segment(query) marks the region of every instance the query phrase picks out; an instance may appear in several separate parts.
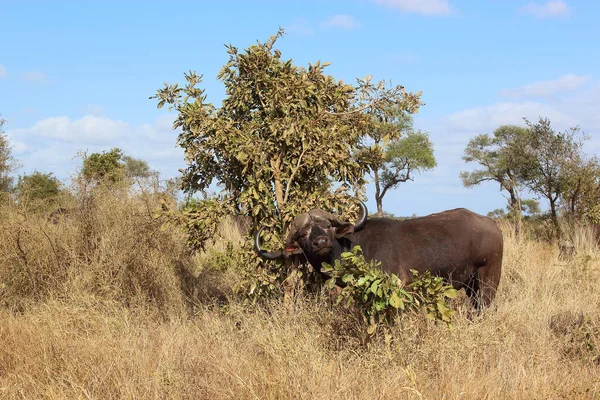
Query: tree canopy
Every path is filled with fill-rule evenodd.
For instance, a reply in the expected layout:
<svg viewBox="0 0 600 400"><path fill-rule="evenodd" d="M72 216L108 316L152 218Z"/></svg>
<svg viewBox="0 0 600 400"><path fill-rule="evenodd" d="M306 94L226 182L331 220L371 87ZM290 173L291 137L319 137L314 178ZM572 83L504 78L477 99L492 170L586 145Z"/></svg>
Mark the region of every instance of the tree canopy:
<svg viewBox="0 0 600 400"><path fill-rule="evenodd" d="M20 176L15 188L17 197L20 203L24 203L35 209L45 209L54 205L61 191L61 182L51 173L43 173L35 170L33 173Z"/></svg>
<svg viewBox="0 0 600 400"><path fill-rule="evenodd" d="M401 183L414 179L414 175L420 171L432 169L437 165L433 152L433 145L430 141L427 133L413 130L411 116L402 109L387 108L371 115L370 126L361 148L357 154L358 161L367 167L374 182L375 188L375 197L377 208L377 214L380 218L384 215L383 206L383 199L389 190L396 188Z"/></svg>
<svg viewBox="0 0 600 400"><path fill-rule="evenodd" d="M588 217L593 220L596 213L595 207L600 199L600 164L596 157L588 157L583 151L583 143L587 138L577 126L559 133L553 129L549 119L541 117L535 124L524 118L525 126L504 125L498 128L493 135L484 134L478 135L469 141L463 159L468 162L477 162L482 168L469 172L461 172L462 183L467 187L477 185L485 181L494 181L500 183L500 188L508 193L509 209L509 216L516 218L518 228L524 204L520 193L525 189L548 202L549 214L557 228L560 206L578 221Z"/></svg>
<svg viewBox="0 0 600 400"><path fill-rule="evenodd" d="M471 139L465 149L463 159L468 163L477 163L481 168L471 171L461 171L460 177L465 187L472 187L487 181L492 181L498 183L501 191L506 191L508 201L509 213L516 221L516 229L519 233L522 213L521 194L524 184L523 173L529 163L526 148L528 142L529 132L527 128L514 125L503 125L496 129L492 135L486 134L480 134Z"/></svg>
<svg viewBox="0 0 600 400"><path fill-rule="evenodd" d="M558 208L560 200L564 198L574 182L574 176L577 172L576 166L580 166L583 160L582 145L584 137L580 137L581 131L577 126L562 132L557 132L552 128L550 120L546 118L541 118L534 124L525 118L525 122L530 133L527 148L528 160L527 167L523 171L524 180L529 189L540 196L549 200L550 216L558 228Z"/></svg>
<svg viewBox="0 0 600 400"><path fill-rule="evenodd" d="M147 162L143 160L124 155L122 150L118 148L114 148L107 152L105 150L101 153L93 153L89 156L85 155L83 158L83 164L81 173L86 182L95 183L113 184L123 182L126 178L130 179L137 178L146 178L151 176L156 173L151 170Z"/></svg>
<svg viewBox="0 0 600 400"><path fill-rule="evenodd" d="M168 104L178 112L174 127L182 130L177 141L184 149L188 166L183 172L182 187L188 194L205 190L215 181L224 189L217 198L199 203L194 213L196 237L198 245L215 234L215 216L227 213L244 213L252 216L256 224L266 225L281 233L296 215L311 208L333 209L343 205L347 214L352 210L348 198L352 195L360 195L363 191L366 166L357 161L353 156L370 122L368 113L383 107L394 107L409 113L416 112L421 105L420 93L409 93L401 86L386 86L384 82L373 84L370 77L358 80L354 87L325 73L328 63L315 62L306 68L295 66L291 60L284 60L280 51L273 46L283 34L282 29L264 43L258 42L242 52L232 45L226 46L229 59L217 76L225 86L226 97L219 108L207 102L204 90L197 87L202 81L202 77L191 71L185 75L186 86L168 85L157 91L158 107Z"/></svg>

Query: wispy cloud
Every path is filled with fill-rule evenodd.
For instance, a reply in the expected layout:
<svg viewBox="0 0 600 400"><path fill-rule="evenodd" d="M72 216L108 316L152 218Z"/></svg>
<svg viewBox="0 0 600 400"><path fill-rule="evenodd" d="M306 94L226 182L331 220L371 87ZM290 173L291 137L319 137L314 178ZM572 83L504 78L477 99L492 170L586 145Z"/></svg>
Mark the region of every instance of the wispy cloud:
<svg viewBox="0 0 600 400"><path fill-rule="evenodd" d="M8 72L6 68L2 65L0 65L0 79L5 78L8 74Z"/></svg>
<svg viewBox="0 0 600 400"><path fill-rule="evenodd" d="M163 115L153 122L134 126L122 121L88 115L82 118L73 120L65 116L47 118L39 121L27 128L15 129L6 131L15 154L27 170L51 171L61 178L65 178L79 166L81 161L73 158L78 151L99 152L115 147L121 148L126 154L148 161L151 166L167 176L176 176L178 169L184 166L183 151L175 146L175 139L178 133L172 130L173 115Z"/></svg>
<svg viewBox="0 0 600 400"><path fill-rule="evenodd" d="M332 28L338 28L346 30L351 30L359 27L360 25L356 19L350 15L338 14L334 15L325 21L320 24L321 28L325 29Z"/></svg>
<svg viewBox="0 0 600 400"><path fill-rule="evenodd" d="M22 79L28 82L37 83L47 83L49 82L46 75L42 72L36 71L29 71L27 72L23 72L21 75Z"/></svg>
<svg viewBox="0 0 600 400"><path fill-rule="evenodd" d="M564 1L560 0L552 0L541 4L534 1L523 6L518 10L519 14L531 15L539 19L562 17L568 17L570 14L570 10L568 6Z"/></svg>
<svg viewBox="0 0 600 400"><path fill-rule="evenodd" d="M127 123L93 116L86 116L77 120L72 120L65 116L48 118L35 123L32 127L25 130L14 130L14 134L27 134L37 137L68 142L109 143L124 137L130 128Z"/></svg>
<svg viewBox="0 0 600 400"><path fill-rule="evenodd" d="M451 15L453 11L447 0L372 0L375 4L389 8L398 10L403 12L420 14L430 16L438 16Z"/></svg>
<svg viewBox="0 0 600 400"><path fill-rule="evenodd" d="M502 125L512 124L513 125L523 125L523 117L536 120L541 116L549 118L553 124L564 128L578 124L578 120L566 112L553 105L528 101L530 102L501 102L487 106L468 109L453 113L445 119L448 127L451 130L462 132L483 133L490 132Z"/></svg>
<svg viewBox="0 0 600 400"><path fill-rule="evenodd" d="M521 98L530 97L547 97L559 93L568 92L580 88L592 79L588 76L572 74L566 74L554 80L538 81L519 88L502 89L499 93L499 95L505 97Z"/></svg>

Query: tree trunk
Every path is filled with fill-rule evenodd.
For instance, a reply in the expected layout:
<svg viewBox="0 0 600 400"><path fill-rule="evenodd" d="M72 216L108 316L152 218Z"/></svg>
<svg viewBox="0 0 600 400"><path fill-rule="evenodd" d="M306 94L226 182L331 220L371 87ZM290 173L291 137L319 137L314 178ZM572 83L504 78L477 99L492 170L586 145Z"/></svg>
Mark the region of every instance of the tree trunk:
<svg viewBox="0 0 600 400"><path fill-rule="evenodd" d="M518 240L521 236L522 220L522 208L521 201L520 197L514 187L509 189L510 197L510 206L513 212L514 217L515 221L515 234Z"/></svg>
<svg viewBox="0 0 600 400"><path fill-rule="evenodd" d="M273 170L275 189L276 199L277 203L277 207L280 211L284 205L283 190L283 185L281 180L281 176L280 165L281 163L279 159L271 159L270 163Z"/></svg>
<svg viewBox="0 0 600 400"><path fill-rule="evenodd" d="M558 200L551 195L550 194L549 198L551 214L551 218L553 223L556 230L556 235L559 240L561 235L560 231L560 228L557 215L556 202Z"/></svg>
<svg viewBox="0 0 600 400"><path fill-rule="evenodd" d="M377 208L377 216L381 218L382 216L383 218L382 198L379 179L378 172L377 170L374 171L375 189L375 197Z"/></svg>

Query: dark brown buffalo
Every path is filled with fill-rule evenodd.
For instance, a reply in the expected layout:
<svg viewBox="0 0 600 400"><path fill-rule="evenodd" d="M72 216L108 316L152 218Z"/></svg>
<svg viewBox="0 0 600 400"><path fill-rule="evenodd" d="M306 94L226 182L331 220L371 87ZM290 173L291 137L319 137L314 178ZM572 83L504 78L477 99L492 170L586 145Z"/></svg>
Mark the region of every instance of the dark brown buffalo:
<svg viewBox="0 0 600 400"><path fill-rule="evenodd" d="M356 245L360 245L366 260L379 260L383 270L397 274L405 283L412 279L411 268L420 272L429 271L435 275L443 277L457 289L464 288L472 303L477 309L490 304L494 298L501 274L503 247L502 232L493 220L461 208L403 221L387 218L367 218L367 207L361 203L361 216L355 225L339 220L336 216L322 210L314 210L300 215L294 220L284 249L276 252L266 252L260 248L260 229L255 236L255 250L262 257L268 259L288 258L294 255L304 256L318 272L323 262L331 262Z"/></svg>

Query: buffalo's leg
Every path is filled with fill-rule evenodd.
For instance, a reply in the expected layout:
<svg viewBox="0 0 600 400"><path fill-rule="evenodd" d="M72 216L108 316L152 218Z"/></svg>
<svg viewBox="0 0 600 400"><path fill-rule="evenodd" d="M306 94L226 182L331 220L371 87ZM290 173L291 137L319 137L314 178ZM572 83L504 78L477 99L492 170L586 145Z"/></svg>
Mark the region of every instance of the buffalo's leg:
<svg viewBox="0 0 600 400"><path fill-rule="evenodd" d="M474 307L479 311L487 307L491 304L495 297L501 274L501 260L497 263L491 263L487 265L479 267L474 275L476 275L472 280L473 290L470 294L468 289L467 292Z"/></svg>

